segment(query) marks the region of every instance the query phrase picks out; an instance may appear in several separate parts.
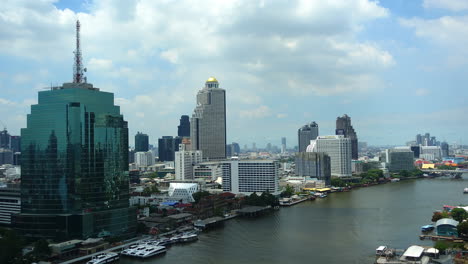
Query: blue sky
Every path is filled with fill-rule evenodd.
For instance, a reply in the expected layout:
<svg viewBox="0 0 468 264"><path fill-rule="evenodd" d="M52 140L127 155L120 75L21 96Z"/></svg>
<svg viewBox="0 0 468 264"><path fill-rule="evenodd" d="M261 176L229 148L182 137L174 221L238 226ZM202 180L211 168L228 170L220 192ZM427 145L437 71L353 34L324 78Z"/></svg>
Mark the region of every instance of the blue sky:
<svg viewBox="0 0 468 264"><path fill-rule="evenodd" d="M254 1L250 0L202 1L124 1L103 0L99 1L6 1L0 8L0 119L12 134L18 134L21 127L25 126L31 104L37 102L37 92L51 85L71 81L74 44L74 22L79 18L82 24L82 49L89 82L105 91L113 92L129 125L131 136L139 130L149 134L152 144L161 136L175 135L180 115L191 115L195 105L195 95L210 76L215 76L227 93L228 140L250 145L255 141L259 148L269 143L279 146L281 137L287 137L289 145L297 145L296 130L305 123L317 121L321 135L333 134L336 117L345 114L350 115L359 139L373 145L401 145L414 138L415 134L428 132L450 143L468 143L468 93L467 88L468 0L388 0L377 2L368 0L294 1Z"/></svg>

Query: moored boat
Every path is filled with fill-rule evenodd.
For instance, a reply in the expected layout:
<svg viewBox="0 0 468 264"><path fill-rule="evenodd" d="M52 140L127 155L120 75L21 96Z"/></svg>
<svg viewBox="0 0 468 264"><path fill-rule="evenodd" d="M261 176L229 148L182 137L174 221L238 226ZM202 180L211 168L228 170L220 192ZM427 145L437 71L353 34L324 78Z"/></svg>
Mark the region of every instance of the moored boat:
<svg viewBox="0 0 468 264"><path fill-rule="evenodd" d="M166 247L162 246L155 246L147 245L145 248L134 253L133 256L134 256L142 258L147 258L164 253L167 251Z"/></svg>
<svg viewBox="0 0 468 264"><path fill-rule="evenodd" d="M424 232L429 232L433 230L434 230L434 225L430 224L431 225L425 225L421 227L421 231Z"/></svg>
<svg viewBox="0 0 468 264"><path fill-rule="evenodd" d="M463 192L464 194L468 194L468 188L465 188Z"/></svg>
<svg viewBox="0 0 468 264"><path fill-rule="evenodd" d="M117 253L111 252L107 252L109 253L98 254L100 255L94 256L89 262L88 260L87 264L98 264L111 263L118 260L119 259L119 255Z"/></svg>

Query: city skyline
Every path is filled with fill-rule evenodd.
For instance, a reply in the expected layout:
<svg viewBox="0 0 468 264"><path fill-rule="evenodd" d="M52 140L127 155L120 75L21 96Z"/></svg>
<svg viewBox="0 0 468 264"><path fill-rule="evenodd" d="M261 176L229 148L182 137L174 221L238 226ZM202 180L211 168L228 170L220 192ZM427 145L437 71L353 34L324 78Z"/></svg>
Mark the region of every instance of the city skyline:
<svg viewBox="0 0 468 264"><path fill-rule="evenodd" d="M83 65L88 69L87 75L96 86L116 94L116 101L129 121L129 135L141 131L150 135L152 145L163 135L176 135L180 116L191 112L194 106L193 100L201 83L209 76L216 76L227 91L227 142L256 143L259 147L271 143L277 146L282 136L295 143L297 129L306 122L317 121L323 135L333 135L335 117L347 114L353 118L353 126L359 133L359 139L372 145L402 145L418 131L429 131L441 141L468 143L465 133L467 119L465 100L467 93L463 87L467 80L464 73L463 52L458 43L464 43L463 34L454 24L468 25L463 16L467 10L463 5L450 5L450 1L376 1L363 1L333 4L319 2L308 6L301 2L284 5L280 3L239 2L235 4L200 2L199 9L181 8L187 4L181 1L175 7L160 3L150 7L147 2L136 2L125 7L115 3L48 1L27 5L20 2L8 2L0 8L5 15L0 21L1 27L11 29L2 33L2 51L0 113L11 135L17 135L26 125L25 117L31 104L36 104L36 92L71 79L69 62L73 56L69 49L73 44L73 33L70 29L78 17L82 24ZM184 29L185 23L203 15L207 20ZM152 21L142 20L145 9L158 14ZM274 22L278 9L284 12L286 21ZM335 20L327 20L326 16L343 18L338 24ZM443 32L458 37L442 39ZM20 19L6 19L14 14ZM286 69L280 65L296 65ZM272 24L265 28L262 23Z"/></svg>

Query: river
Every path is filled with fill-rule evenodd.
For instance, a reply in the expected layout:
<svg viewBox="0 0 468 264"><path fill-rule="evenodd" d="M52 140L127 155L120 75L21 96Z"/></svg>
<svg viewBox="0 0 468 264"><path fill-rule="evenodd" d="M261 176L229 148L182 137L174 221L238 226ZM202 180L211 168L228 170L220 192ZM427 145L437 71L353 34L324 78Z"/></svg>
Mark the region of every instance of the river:
<svg viewBox="0 0 468 264"><path fill-rule="evenodd" d="M433 211L442 209L442 205L451 205L468 204L468 195L463 193L463 189L468 186L468 178L465 173L463 179L455 180L444 178L411 180L357 189L350 192L332 193L327 198L308 201L291 207L283 208L270 214L254 219L237 218L226 222L224 226L201 234L199 241L184 245L172 246L165 255L142 261L123 257L120 262L125 264L144 263L198 263L202 264L213 263L239 264L244 263L266 264L279 263L373 263L376 248L382 244L403 249L412 244L431 245L433 241L419 241L420 226L429 224Z"/></svg>

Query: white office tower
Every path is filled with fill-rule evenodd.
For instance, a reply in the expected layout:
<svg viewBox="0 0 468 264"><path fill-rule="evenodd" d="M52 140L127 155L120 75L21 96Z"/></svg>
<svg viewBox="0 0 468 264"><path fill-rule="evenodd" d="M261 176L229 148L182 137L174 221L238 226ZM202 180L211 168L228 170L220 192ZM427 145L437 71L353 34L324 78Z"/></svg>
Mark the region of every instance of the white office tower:
<svg viewBox="0 0 468 264"><path fill-rule="evenodd" d="M179 151L175 152L175 180L193 180L193 167L198 163L202 162L202 151L198 150L193 151L188 149L187 145L183 144L179 144Z"/></svg>
<svg viewBox="0 0 468 264"><path fill-rule="evenodd" d="M170 200L174 201L178 201L182 200L182 202L186 203L195 201L193 197L194 193L199 191L199 188L197 183L170 183L168 191L168 195Z"/></svg>
<svg viewBox="0 0 468 264"><path fill-rule="evenodd" d="M442 156L442 151L440 147L441 146L421 146L420 158L422 158L426 160L441 160Z"/></svg>
<svg viewBox="0 0 468 264"><path fill-rule="evenodd" d="M193 150L201 150L205 159L212 160L226 159L226 98L224 89L219 88L219 84L216 78L212 77L207 80L203 89L198 92L197 97L197 105L193 113L191 120L191 142Z"/></svg>
<svg viewBox="0 0 468 264"><path fill-rule="evenodd" d="M147 167L155 164L155 159L153 153L150 151L146 152L136 152L135 155L135 163L137 166L138 167Z"/></svg>
<svg viewBox="0 0 468 264"><path fill-rule="evenodd" d="M222 162L223 172L222 184L223 186L223 191L238 194L240 193L248 195L254 192L261 193L267 191L275 195L280 194L279 187L278 173L279 165L277 161L269 160L231 160Z"/></svg>
<svg viewBox="0 0 468 264"><path fill-rule="evenodd" d="M351 153L351 138L346 138L342 135L331 135L329 136L318 136L316 140L311 140L311 144L307 148L306 152L323 152L327 153L330 157L331 171L331 176L343 177L352 176Z"/></svg>

